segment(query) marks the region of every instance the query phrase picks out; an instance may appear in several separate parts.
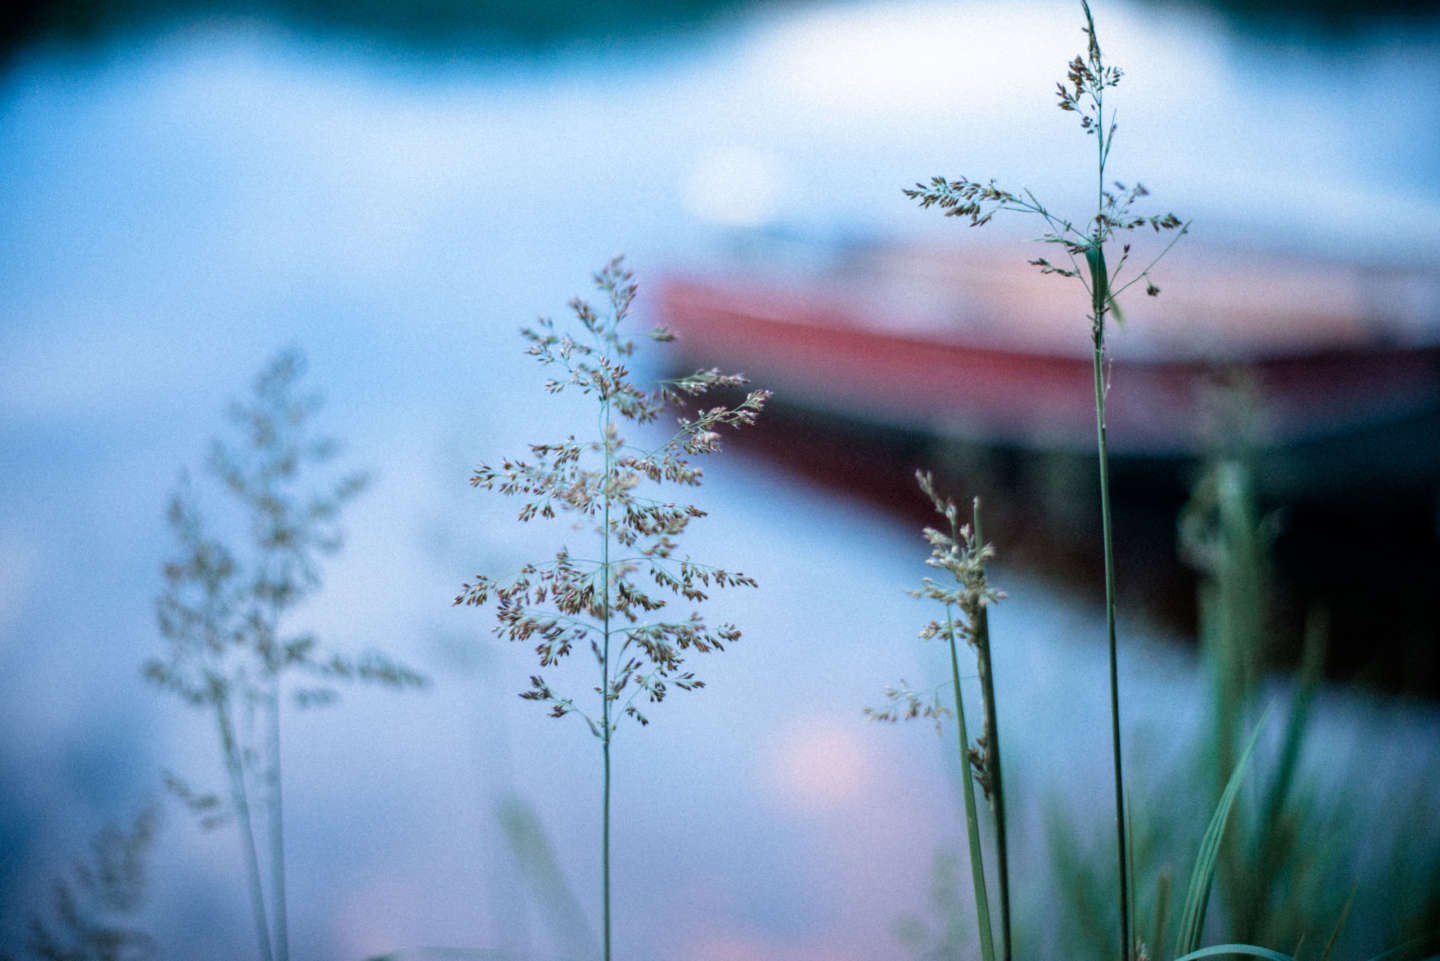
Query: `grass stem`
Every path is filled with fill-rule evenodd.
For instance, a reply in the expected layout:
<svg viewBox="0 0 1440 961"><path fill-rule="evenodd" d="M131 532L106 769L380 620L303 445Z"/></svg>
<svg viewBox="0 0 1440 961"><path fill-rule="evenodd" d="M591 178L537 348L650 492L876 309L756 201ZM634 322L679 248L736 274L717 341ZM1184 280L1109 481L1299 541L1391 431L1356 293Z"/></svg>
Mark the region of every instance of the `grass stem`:
<svg viewBox="0 0 1440 961"><path fill-rule="evenodd" d="M990 797L995 826L998 889L1000 900L1001 928L1001 952L1003 961L1012 961L1012 943L1007 835L995 691L991 657L987 605L980 604L977 611L974 635L984 714L983 734L985 741L986 769L989 777ZM980 500L977 496L973 502L974 541L983 547L984 543ZM983 579L983 551L981 566Z"/></svg>
<svg viewBox="0 0 1440 961"><path fill-rule="evenodd" d="M610 552L611 530L610 521L613 461L610 421L610 404L607 399L602 405L602 443L604 448L602 565L601 572L602 585L601 608L602 630L601 665L603 775L602 780L602 936L604 961L611 961L611 932L610 852L611 744L612 734L611 707L614 696L610 676L610 644L611 640L610 605L611 575Z"/></svg>
<svg viewBox="0 0 1440 961"><path fill-rule="evenodd" d="M1092 303L1093 364L1104 561L1114 783L1118 864L1121 959L1130 961L1133 948L1131 934L1129 872L1119 707L1116 629L1115 616L1116 607L1113 539L1105 410L1105 324L1108 310L1113 301L1110 289L1110 276L1104 253L1106 199L1105 194L1105 168L1111 143L1106 126L1103 99L1104 81L1093 87L1097 152L1097 200L1094 235L1084 252L1090 272ZM1088 3L1082 0L1093 59L1098 68L1102 61L1093 18Z"/></svg>
<svg viewBox="0 0 1440 961"><path fill-rule="evenodd" d="M677 539L703 510L646 495L644 484L701 485L701 471L690 459L722 448L718 428L751 426L771 394L751 389L737 405L702 408L692 417L678 416L679 431L652 451L628 444L617 428L621 423L648 424L672 406L682 407L712 389L741 387L748 382L740 375L704 369L646 391L629 382L626 362L636 346L619 332L639 289L619 256L592 277L609 302L608 317L577 296L569 302L581 339L557 332L554 320L544 317L520 332L530 344L525 353L560 370L544 386L552 394L573 386L598 402L597 441L531 444L529 458L504 460L498 469L483 464L471 475L471 486L532 497L518 516L522 522L568 512L600 539L600 561L575 558L564 546L547 562L526 565L507 583L479 574L455 597L455 605L483 606L496 600L496 634L534 646L543 670L556 669L571 652L588 649L598 667L599 712L584 709L536 673L520 697L548 705L551 718L576 715L600 743L602 759L601 842L602 959L612 959L611 862L612 743L619 723L626 716L645 727L647 706L661 703L672 690L695 691L705 686L684 663L689 655L722 651L742 635L732 623L709 626L697 609L681 618L650 617L667 606L666 598L647 593L642 575L664 593L699 605L709 590L757 584L741 572L679 559ZM661 343L675 338L661 327L650 336Z"/></svg>
<svg viewBox="0 0 1440 961"><path fill-rule="evenodd" d="M214 702L217 726L227 771L231 782L232 795L246 864L246 873L254 923L262 961L274 961L257 848L243 766L239 753L239 745L228 713L226 700L218 697Z"/></svg>
<svg viewBox="0 0 1440 961"><path fill-rule="evenodd" d="M607 735L603 743L603 790L602 813L602 901L603 923L603 961L611 961L611 914L610 891L610 813L611 779L610 739Z"/></svg>
<svg viewBox="0 0 1440 961"><path fill-rule="evenodd" d="M1093 362L1105 582L1112 745L1119 879L1119 906L1123 961L1130 961L1131 956L1129 879L1124 801L1117 656L1115 574L1105 411L1104 346L1105 288L1098 280L1091 285L1094 296L1094 347ZM1102 257L1098 276L1103 276L1104 266Z"/></svg>
<svg viewBox="0 0 1440 961"><path fill-rule="evenodd" d="M271 677L271 690L267 705L268 721L269 776L271 793L268 807L272 904L274 923L274 944L277 961L289 961L288 914L287 904L281 752L280 704L281 695L278 669Z"/></svg>
<svg viewBox="0 0 1440 961"><path fill-rule="evenodd" d="M956 710L958 741L963 772L963 793L973 886L983 961L996 961L985 877L971 762L969 756L969 743L961 687L956 635L951 608L946 606L946 623L952 671L952 680Z"/></svg>

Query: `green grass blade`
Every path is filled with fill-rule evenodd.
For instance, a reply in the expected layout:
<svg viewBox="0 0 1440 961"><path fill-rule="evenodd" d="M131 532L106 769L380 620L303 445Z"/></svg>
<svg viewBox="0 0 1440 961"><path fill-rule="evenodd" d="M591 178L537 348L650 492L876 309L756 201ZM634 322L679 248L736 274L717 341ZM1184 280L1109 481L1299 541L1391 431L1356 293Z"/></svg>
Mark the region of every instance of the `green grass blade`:
<svg viewBox="0 0 1440 961"><path fill-rule="evenodd" d="M1149 948L1155 961L1163 961L1163 946L1168 918L1168 908L1171 895L1172 875L1167 868L1161 871L1156 881L1154 924Z"/></svg>
<svg viewBox="0 0 1440 961"><path fill-rule="evenodd" d="M496 803L493 812L508 846L516 878L536 904L544 906L546 926L568 953L593 954L591 948L600 941L587 919L581 901L567 880L557 852L534 804L518 794L507 794Z"/></svg>
<svg viewBox="0 0 1440 961"><path fill-rule="evenodd" d="M1001 961L1012 961L1013 954L1006 813L989 631L987 606L981 604L974 618L974 642L980 676L984 717L982 730L986 743L986 765L989 776L990 797L993 816L998 888L1000 907ZM973 499L974 542L980 552L982 576L985 540L983 533L980 497Z"/></svg>
<svg viewBox="0 0 1440 961"><path fill-rule="evenodd" d="M1272 825L1279 822L1294 783L1294 776L1308 726L1309 713L1323 673L1328 625L1326 615L1312 611L1307 619L1304 650L1298 684L1292 699L1279 761L1264 807L1263 824Z"/></svg>
<svg viewBox="0 0 1440 961"><path fill-rule="evenodd" d="M969 746L961 687L956 644L956 633L947 604L947 633L949 640L961 763L963 774L963 794L974 894L977 912L982 961L996 961L996 955L985 880L974 783L968 751Z"/></svg>
<svg viewBox="0 0 1440 961"><path fill-rule="evenodd" d="M1206 957L1235 955L1250 956L1265 959L1269 961L1294 961L1291 957L1280 952L1258 946L1232 943L1217 945L1192 951L1175 959L1175 961L1194 961Z"/></svg>
<svg viewBox="0 0 1440 961"><path fill-rule="evenodd" d="M1198 949L1222 836L1260 732L1266 719L1262 717L1237 763L1223 792L1201 843L1185 900L1175 952L1178 961L1182 961Z"/></svg>
<svg viewBox="0 0 1440 961"><path fill-rule="evenodd" d="M1356 894L1354 890L1347 900L1322 953L1319 961L1329 961L1354 902Z"/></svg>

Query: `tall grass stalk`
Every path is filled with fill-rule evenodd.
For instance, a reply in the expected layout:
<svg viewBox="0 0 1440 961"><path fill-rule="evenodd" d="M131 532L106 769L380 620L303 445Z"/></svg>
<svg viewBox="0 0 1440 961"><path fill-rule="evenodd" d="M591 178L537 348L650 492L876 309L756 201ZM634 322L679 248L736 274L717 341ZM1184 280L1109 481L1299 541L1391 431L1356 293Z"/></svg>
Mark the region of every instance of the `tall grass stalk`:
<svg viewBox="0 0 1440 961"><path fill-rule="evenodd" d="M656 421L664 411L715 389L742 386L745 378L706 369L646 391L632 384L626 361L636 346L621 332L639 288L619 257L594 276L595 285L609 303L605 314L578 297L569 302L576 329L562 332L548 317L523 330L530 356L561 371L544 385L552 394L574 388L597 403L597 436L582 443L572 435L560 442L529 445L534 460L505 459L497 469L483 464L471 477L471 485L530 498L518 514L521 522L569 513L594 536L599 560L576 557L564 546L547 562L526 563L510 581L498 581L482 573L464 587L453 603L480 606L496 599L496 633L512 641L533 642L542 670L557 668L576 648L591 650L596 704L558 693L543 674L534 674L521 697L549 705L552 717L578 716L598 741L601 752L601 895L603 959L612 958L611 810L612 744L622 717L649 724L641 706L662 701L671 688L694 691L705 684L684 667L687 656L718 651L741 636L732 624L709 627L697 609L680 621L661 616L670 600L641 588L642 575L662 591L698 605L712 588L757 585L742 573L701 564L678 554L680 536L703 509L650 496L665 484L699 487L703 473L690 459L720 450L719 428L753 425L770 392L753 389L737 404L715 406L678 418L676 429L656 447L634 445L619 433L620 424L644 425ZM662 328L651 335L660 342L674 339Z"/></svg>
<svg viewBox="0 0 1440 961"><path fill-rule="evenodd" d="M1182 555L1198 570L1198 636L1212 694L1206 713L1209 722L1175 771L1145 771L1145 788L1164 793L1165 802L1134 818L1140 832L1126 832L1133 852L1131 890L1151 919L1143 949L1152 961L1169 961L1197 939L1180 943L1166 922L1173 916L1183 921L1186 902L1172 897L1169 876L1195 841L1194 818L1219 800L1230 808L1212 865L1216 920L1232 942L1283 945L1298 959L1302 948L1351 942L1334 953L1361 957L1380 946L1435 927L1435 899L1410 898L1411 892L1438 891L1435 868L1415 872L1412 865L1433 864L1432 826L1428 812L1419 822L1403 814L1408 792L1394 793L1382 824L1370 807L1343 798L1325 799L1326 787L1307 776L1302 760L1307 747L1331 752L1326 764L1343 763L1330 744L1318 745L1309 733L1323 665L1327 627L1323 610L1312 610L1306 624L1303 655L1278 742L1249 760L1254 787L1228 799L1225 793L1258 715L1268 647L1275 642L1268 597L1270 540L1276 518L1258 510L1253 469L1256 407L1249 378L1226 376L1208 398L1214 445L1177 524ZM1076 824L1057 825L1050 843L1072 910L1062 917L1067 942L1087 941L1097 953L1108 953L1112 939L1088 925L1099 908L1093 893L1110 884L1114 869L1107 852L1078 850ZM1359 885L1352 903L1346 901L1347 875L1363 860L1378 883ZM1142 876L1155 885L1150 900L1138 897ZM1176 793L1176 785L1198 785L1200 790ZM1343 927L1348 912L1357 920Z"/></svg>
<svg viewBox="0 0 1440 961"><path fill-rule="evenodd" d="M931 474L917 470L917 482L938 513L946 519L949 532L927 527L923 532L932 549L927 565L948 572L951 579L943 584L927 576L913 596L938 601L944 606L944 620L932 620L919 632L922 639L940 638L947 642L951 671L951 684L962 773L962 790L981 953L984 961L996 961L997 957L974 787L977 780L990 801L995 820L1001 915L1001 956L1007 959L1011 956L1010 904L1004 809L1000 786L999 744L989 647L988 606L1004 596L988 586L984 562L995 553L981 538L979 499L974 502L973 526L960 524L956 503L937 494ZM943 718L952 713L936 691L928 696L911 689L902 681L901 686L885 688L890 705L883 709L866 708L865 713L874 720L891 722L919 717L933 719L941 732ZM970 745L962 688L959 649L963 642L976 648L984 712L984 732L976 748Z"/></svg>
<svg viewBox="0 0 1440 961"><path fill-rule="evenodd" d="M990 643L988 604L981 603L975 612L975 643L984 714L982 769L985 773L994 821L998 883L1001 911L1002 961L1011 961L1013 953L1007 822L1004 798L1000 744ZM980 498L973 500L974 537L977 543L985 545L982 522ZM984 555L981 559L981 577L984 578Z"/></svg>
<svg viewBox="0 0 1440 961"><path fill-rule="evenodd" d="M961 688L958 653L955 639L956 629L952 606L947 603L944 632L948 639L959 747L962 758L962 774L963 796L974 895L977 911L977 922L983 961L995 961L994 935L988 900L973 777L968 756L969 740Z"/></svg>
<svg viewBox="0 0 1440 961"><path fill-rule="evenodd" d="M1108 279L1102 247L1097 244L1085 249L1087 263L1091 272L1094 390L1096 413L1098 461L1103 546L1113 772L1119 876L1120 930L1122 941L1122 958L1129 961L1132 949L1130 907L1132 903L1129 880L1129 849L1126 834L1122 743L1121 739L1116 626L1116 592L1108 449L1106 434L1104 365L1105 361L1104 330L1109 298L1107 293ZM1103 184L1104 149L1102 145L1100 164Z"/></svg>
<svg viewBox="0 0 1440 961"><path fill-rule="evenodd" d="M381 652L369 652L356 659L323 649L314 634L287 627L290 609L320 588L320 559L340 549L339 511L365 487L365 475L353 473L316 484L309 473L333 459L338 446L328 438L312 436L309 423L321 404L318 394L298 392L305 362L297 351L278 354L256 380L252 399L230 409L240 444L214 441L207 466L233 501L246 535L229 539L216 534L200 510L198 492L188 479L172 497L168 515L180 552L164 566L165 586L156 603L160 630L169 643L164 655L145 662L145 677L208 713L215 727L228 788L228 805L217 795L194 790L181 777L167 772L167 786L210 828L234 818L244 863L245 882L261 961L289 961L289 933L285 862L282 748L282 694L290 689L299 707L324 705L338 697L333 682L357 678L394 687L421 686L425 679ZM298 685L286 684L296 674L309 679ZM263 810L264 831L256 821Z"/></svg>
<svg viewBox="0 0 1440 961"><path fill-rule="evenodd" d="M938 206L948 216L969 216L972 226L984 225L999 209L1036 215L1046 222L1044 241L1059 246L1067 259L1059 264L1041 256L1029 262L1044 272L1081 280L1089 295L1105 581L1105 596L1119 893L1117 898L1123 959L1130 961L1133 948L1120 713L1116 627L1116 597L1109 461L1106 433L1106 323L1111 314L1123 320L1115 297L1144 278L1148 295L1159 294L1148 272L1187 228L1174 214L1143 216L1132 213L1133 203L1149 194L1142 184L1107 183L1107 162L1116 131L1113 108L1106 112L1103 93L1121 82L1121 69L1105 64L1089 4L1082 0L1088 51L1069 62L1066 82L1058 84L1059 109L1078 114L1085 133L1096 138L1096 211L1082 229L1050 212L1029 189L1016 194L999 187L995 183L937 177L904 192L923 207ZM1121 283L1131 250L1130 243L1123 243L1113 269L1107 264L1106 249L1119 233L1149 225L1155 232L1174 231L1175 236L1146 267Z"/></svg>

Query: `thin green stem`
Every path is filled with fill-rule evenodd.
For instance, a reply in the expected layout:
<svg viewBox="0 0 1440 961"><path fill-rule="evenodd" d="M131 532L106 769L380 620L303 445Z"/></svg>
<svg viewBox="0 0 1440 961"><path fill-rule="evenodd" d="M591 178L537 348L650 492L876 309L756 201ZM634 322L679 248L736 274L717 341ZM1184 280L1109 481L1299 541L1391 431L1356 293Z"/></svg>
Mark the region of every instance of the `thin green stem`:
<svg viewBox="0 0 1440 961"><path fill-rule="evenodd" d="M1162 250L1134 277L1118 288L1111 291L1111 297L1115 298L1142 279L1148 278L1149 271L1159 263L1182 237L1186 235L1191 221L1187 221L1179 227L1175 234Z"/></svg>
<svg viewBox="0 0 1440 961"><path fill-rule="evenodd" d="M280 683L278 669L272 675L272 685L268 701L268 728L271 797L268 811L273 913L275 924L274 940L276 951L276 961L289 961L288 922L285 857L280 724Z"/></svg>
<svg viewBox="0 0 1440 961"><path fill-rule="evenodd" d="M611 960L611 915L610 892L610 815L611 775L610 738L608 732L603 739L603 793L602 864L603 958L607 961Z"/></svg>
<svg viewBox="0 0 1440 961"><path fill-rule="evenodd" d="M1130 961L1131 951L1128 866L1124 801L1117 664L1115 579L1108 454L1106 438L1104 365L1104 324L1107 292L1103 278L1103 254L1099 259L1100 275L1092 277L1094 320L1094 345L1093 364L1104 557L1113 763L1115 793L1119 878L1119 902L1122 945L1121 958Z"/></svg>
<svg viewBox="0 0 1440 961"><path fill-rule="evenodd" d="M978 819L969 751L969 744L964 711L954 623L948 603L946 609L946 624L952 670L952 685L955 699L959 750L963 773L962 782L972 877L982 955L982 961L995 961L993 938L983 864L983 856L979 834Z"/></svg>
<svg viewBox="0 0 1440 961"><path fill-rule="evenodd" d="M260 868L242 762L232 724L223 699L216 699L215 704L217 726L232 792L245 860L252 912L261 954L261 961L273 961L270 930L267 918Z"/></svg>
<svg viewBox="0 0 1440 961"><path fill-rule="evenodd" d="M1121 959L1130 961L1134 947L1131 932L1131 900L1119 706L1115 610L1116 606L1113 537L1105 411L1104 334L1107 311L1113 300L1103 246L1109 231L1103 218L1105 209L1105 168L1114 129L1113 113L1108 129L1102 100L1106 77L1094 22L1088 3L1082 0L1090 38L1090 48L1095 76L1092 87L1095 110L1095 130L1097 145L1097 211L1086 255L1091 277L1093 336L1093 365L1104 555L1113 760L1119 881Z"/></svg>
<svg viewBox="0 0 1440 961"><path fill-rule="evenodd" d="M602 406L603 413L602 442L604 446L603 508L602 613L601 689L602 695L602 742L603 764L602 791L602 879L603 961L611 961L610 829L611 785L611 742L612 732L610 662L610 589L611 585L610 544L610 526L612 454L610 434L610 406L607 400Z"/></svg>
<svg viewBox="0 0 1440 961"><path fill-rule="evenodd" d="M974 636L984 712L984 731L991 801L994 818L1001 917L1002 955L1004 961L1012 961L1012 945L1007 834L995 693L991 658L987 607L981 603L977 611ZM974 542L982 552L984 545L980 498L973 500Z"/></svg>
<svg viewBox="0 0 1440 961"><path fill-rule="evenodd" d="M1124 796L1119 706L1115 611L1116 607L1113 541L1105 410L1104 333L1107 310L1112 298L1103 247L1105 232L1103 226L1105 166L1109 150L1103 105L1103 76L1102 72L1093 92L1096 110L1097 170L1097 213L1087 258L1091 273L1093 336L1093 365L1104 557L1113 762L1119 880L1119 905L1122 960L1131 961L1129 866ZM1093 20L1085 7L1097 60L1099 55Z"/></svg>

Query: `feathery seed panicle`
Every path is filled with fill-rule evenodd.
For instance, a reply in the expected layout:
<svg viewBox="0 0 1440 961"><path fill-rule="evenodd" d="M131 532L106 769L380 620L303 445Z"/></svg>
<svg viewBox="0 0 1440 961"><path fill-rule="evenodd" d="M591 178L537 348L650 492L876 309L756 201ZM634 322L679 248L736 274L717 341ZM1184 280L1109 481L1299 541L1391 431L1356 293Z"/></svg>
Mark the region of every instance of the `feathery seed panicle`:
<svg viewBox="0 0 1440 961"><path fill-rule="evenodd" d="M719 651L741 635L731 624L709 625L697 610L679 619L664 615L676 596L697 605L714 589L757 585L752 577L678 556L679 540L692 520L706 515L699 507L659 496L666 485L699 487L704 475L692 459L721 450L723 429L752 426L771 393L753 389L737 404L711 406L677 418L675 431L655 448L632 443L621 431L623 424L650 424L667 411L715 390L746 385L746 378L709 369L663 382L647 392L634 384L623 358L631 357L636 345L621 332L638 292L632 274L617 257L593 277L609 308L601 311L579 297L568 302L576 329L564 332L548 317L521 331L531 356L559 372L544 383L550 393L578 390L599 406L601 427L595 440L531 444L528 459L504 459L498 468L482 465L471 475L470 485L526 498L517 516L521 522L570 514L604 547L602 560L580 559L562 547L550 561L528 564L506 582L480 573L455 596L454 604L480 606L496 602L496 633L509 640L532 643L541 668L553 668L577 649L589 649L604 674L594 688L603 709L589 714L536 674L522 697L551 705L552 716L580 713L594 734L607 740L615 724L608 707L648 724L636 701L659 703L671 689L693 690L704 686L685 666L687 655ZM650 335L657 342L673 341L674 335L662 327Z"/></svg>
<svg viewBox="0 0 1440 961"><path fill-rule="evenodd" d="M661 702L672 688L689 692L705 686L685 665L687 656L722 650L741 635L733 624L708 625L698 610L676 620L663 615L675 596L698 605L711 589L757 585L749 576L675 556L689 521L706 515L698 507L661 498L664 485L699 486L703 471L690 459L720 450L720 428L751 426L771 394L754 389L736 406L714 406L677 419L677 429L657 447L641 447L622 436L621 423L649 424L667 410L716 388L744 386L745 378L704 369L645 391L632 384L624 361L635 349L619 332L638 292L632 275L617 257L593 277L610 308L603 314L578 297L568 304L579 330L562 334L547 317L521 332L530 343L527 353L561 372L544 384L552 394L573 388L594 399L599 409L599 431L594 440L529 445L531 460L505 460L498 470L482 464L470 478L471 485L529 498L517 515L522 522L567 512L596 537L601 557L582 560L562 547L549 562L527 564L508 582L477 574L453 602L477 607L496 601L496 633L511 640L532 643L542 669L553 669L578 648L591 651L598 677L589 711L552 687L543 674L533 674L522 698L549 705L551 717L579 716L600 744L602 760L601 847L602 959L612 958L610 875L611 743L620 717L629 716L642 725L650 723L639 705ZM673 341L674 335L662 328L651 333L656 342Z"/></svg>
<svg viewBox="0 0 1440 961"><path fill-rule="evenodd" d="M1029 189L1014 193L999 186L994 179L984 183L963 177L953 180L937 176L903 190L905 196L918 202L922 209L936 207L949 217L968 217L972 226L983 226L1002 210L1041 216L1048 226L1040 241L1057 245L1065 252L1069 266L1041 256L1028 261L1044 273L1080 279L1099 306L1091 320L1103 325L1103 313L1114 312L1117 320L1124 320L1115 298L1127 288L1143 280L1149 297L1161 293L1148 274L1190 226L1172 213L1144 215L1133 212L1134 203L1150 194L1143 184L1127 185L1118 181L1106 184L1105 168L1117 128L1114 111L1104 108L1104 91L1118 86L1124 74L1121 68L1104 63L1089 6L1083 3L1086 25L1081 29L1087 35L1087 53L1075 57L1067 66L1066 82L1057 83L1058 108L1078 115L1083 132L1097 138L1099 175L1096 213L1082 228L1050 211ZM1173 238L1143 269L1121 282L1131 253L1131 244L1126 242L1113 266L1107 266L1103 248L1120 233L1148 226L1155 232L1178 231Z"/></svg>
<svg viewBox="0 0 1440 961"><path fill-rule="evenodd" d="M931 474L917 470L916 481L938 513L946 519L948 531L927 527L923 533L932 550L927 565L950 574L950 580L925 577L913 596L937 601L944 605L944 620L931 620L920 630L920 639L942 638L947 644L951 669L949 705L942 698L943 683L928 692L915 691L902 681L901 686L884 688L889 706L883 709L865 708L865 714L873 720L892 722L922 717L933 720L938 734L943 733L943 719L951 715L956 721L958 746L962 765L962 789L982 959L997 961L986 885L974 787L978 780L994 814L996 850L999 870L1001 958L1009 961L1011 944L1006 823L992 673L987 608L1005 596L986 582L985 563L995 553L980 535L980 500L974 503L974 528L960 524L956 504L936 492ZM961 685L959 648L962 641L975 650L984 714L982 735L971 745Z"/></svg>
<svg viewBox="0 0 1440 961"><path fill-rule="evenodd" d="M984 564L996 554L992 545L978 543L970 526L959 522L958 508L953 501L937 494L931 472L916 471L917 482L938 513L946 519L948 532L929 527L923 528L923 535L932 549L926 565L949 573L949 579L922 578L922 587L908 592L914 597L938 601L945 606L946 619L928 621L918 633L920 640L938 639L957 645L963 643L975 649L978 641L977 630L982 610L1006 597L1004 593L988 586ZM891 706L881 709L866 707L863 713L872 720L890 722L920 717L935 720L937 732L943 731L942 720L954 713L940 699L944 683L929 691L915 691L903 679L899 686L888 686L883 690Z"/></svg>
<svg viewBox="0 0 1440 961"><path fill-rule="evenodd" d="M211 531L200 509L198 485L186 476L168 505L167 517L180 553L163 567L165 586L156 603L158 625L170 644L165 656L145 662L146 678L193 704L219 704L229 699L257 701L269 679L294 672L314 679L312 684L292 692L302 707L334 701L333 681L357 678L398 686L422 686L425 679L379 651L356 658L323 650L313 633L284 634L287 612L321 587L321 559L341 548L340 511L366 487L367 475L355 471L321 484L311 481L309 474L335 460L340 446L330 437L313 437L310 422L323 403L319 395L297 390L306 365L298 350L278 354L256 380L251 401L232 404L229 413L241 441L237 446L217 438L212 444L207 467L242 509L249 524L249 543L233 547Z"/></svg>

